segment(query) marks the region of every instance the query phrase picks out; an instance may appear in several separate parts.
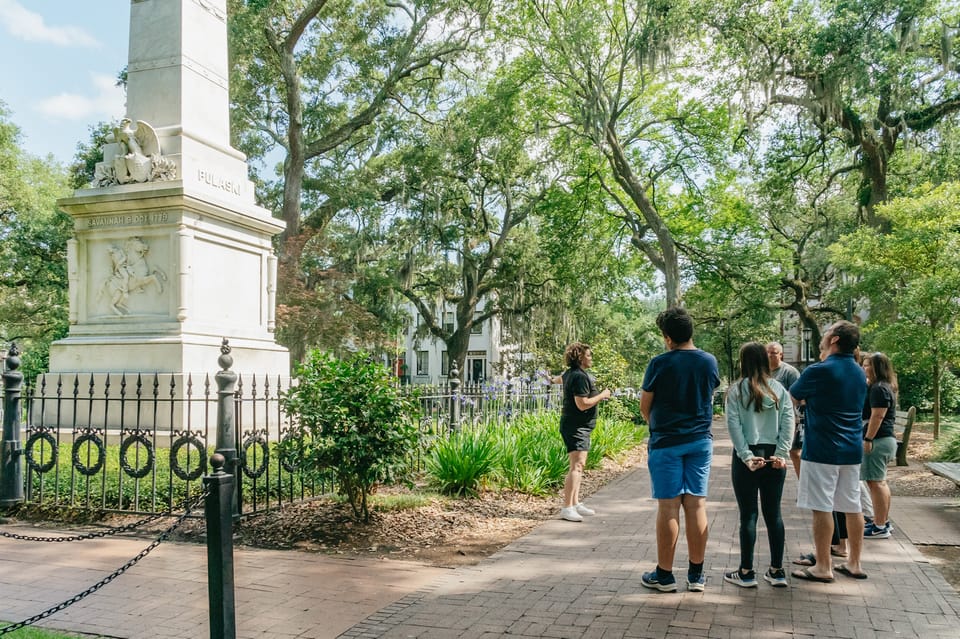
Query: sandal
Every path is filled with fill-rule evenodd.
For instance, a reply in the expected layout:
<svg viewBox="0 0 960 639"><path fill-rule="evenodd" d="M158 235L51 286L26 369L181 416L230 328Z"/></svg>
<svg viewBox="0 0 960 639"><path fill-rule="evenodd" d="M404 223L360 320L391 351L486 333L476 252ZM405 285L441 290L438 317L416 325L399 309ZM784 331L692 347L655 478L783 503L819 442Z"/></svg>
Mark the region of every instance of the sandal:
<svg viewBox="0 0 960 639"><path fill-rule="evenodd" d="M831 547L831 555L835 557L844 558L848 557L848 553L844 551L842 551L836 550L832 545Z"/></svg>
<svg viewBox="0 0 960 639"><path fill-rule="evenodd" d="M793 564L807 567L816 565L816 557L812 552L807 554L803 554L792 562Z"/></svg>
<svg viewBox="0 0 960 639"><path fill-rule="evenodd" d="M833 583L833 577L823 577L813 574L807 567L800 570L796 570L791 573L791 576L798 579L822 583Z"/></svg>

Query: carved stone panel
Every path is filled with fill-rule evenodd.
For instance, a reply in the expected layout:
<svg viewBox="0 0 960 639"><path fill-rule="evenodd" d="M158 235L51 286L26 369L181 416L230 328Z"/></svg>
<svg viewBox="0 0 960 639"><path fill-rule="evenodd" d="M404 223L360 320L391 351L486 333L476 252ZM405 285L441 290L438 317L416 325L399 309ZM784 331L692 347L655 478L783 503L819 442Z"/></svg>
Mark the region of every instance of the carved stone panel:
<svg viewBox="0 0 960 639"><path fill-rule="evenodd" d="M91 276L87 302L90 316L120 316L165 314L169 312L168 296L170 260L169 240L164 237L145 238L141 236L128 236L89 242L88 249Z"/></svg>

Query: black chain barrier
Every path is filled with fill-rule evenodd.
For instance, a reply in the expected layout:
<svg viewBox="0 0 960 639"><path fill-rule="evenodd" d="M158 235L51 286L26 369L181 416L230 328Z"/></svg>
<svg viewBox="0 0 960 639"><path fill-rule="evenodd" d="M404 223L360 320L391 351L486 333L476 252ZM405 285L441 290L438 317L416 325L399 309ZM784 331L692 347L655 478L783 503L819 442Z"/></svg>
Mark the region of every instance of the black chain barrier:
<svg viewBox="0 0 960 639"><path fill-rule="evenodd" d="M187 505L185 511L148 546L138 554L112 573L82 592L61 603L27 619L5 627L0 628L0 635L4 635L40 621L76 603L97 591L114 580L145 557L170 536L176 529L180 527L195 507L201 503L210 494L207 489L192 503ZM54 538L34 538L35 541L58 541ZM149 517L142 521L154 519L165 515ZM93 537L80 536L84 539ZM101 536L114 533L107 533Z"/></svg>

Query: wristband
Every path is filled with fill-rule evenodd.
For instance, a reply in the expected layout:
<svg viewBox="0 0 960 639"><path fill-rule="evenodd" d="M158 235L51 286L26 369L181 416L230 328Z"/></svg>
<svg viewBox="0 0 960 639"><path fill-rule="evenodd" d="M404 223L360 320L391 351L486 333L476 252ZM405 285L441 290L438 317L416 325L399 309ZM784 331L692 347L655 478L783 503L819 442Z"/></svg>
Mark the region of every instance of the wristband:
<svg viewBox="0 0 960 639"><path fill-rule="evenodd" d="M863 441L872 443L875 440L872 438L866 437L865 436Z"/></svg>

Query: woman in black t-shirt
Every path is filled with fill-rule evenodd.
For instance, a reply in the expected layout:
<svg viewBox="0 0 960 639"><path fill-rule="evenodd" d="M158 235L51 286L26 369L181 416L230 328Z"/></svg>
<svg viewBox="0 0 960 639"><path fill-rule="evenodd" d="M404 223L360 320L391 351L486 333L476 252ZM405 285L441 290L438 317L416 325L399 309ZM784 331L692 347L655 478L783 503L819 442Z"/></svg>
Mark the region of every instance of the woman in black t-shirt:
<svg viewBox="0 0 960 639"><path fill-rule="evenodd" d="M565 349L564 360L568 368L561 376L547 377L551 383L563 383L563 401L560 424L560 431L568 453L569 469L564 482L563 499L560 518L570 521L582 521L584 515L594 515L594 511L580 502L579 493L583 470L590 446L590 434L596 424L598 403L612 396L609 389L598 392L594 378L585 371L592 365L592 352L588 345L575 341Z"/></svg>
<svg viewBox="0 0 960 639"><path fill-rule="evenodd" d="M894 432L897 387L896 376L889 358L884 353L874 353L862 360L869 387L866 403L863 410L863 417L865 421L864 444L864 455L861 467L861 479L867 483L873 504L874 520L865 527L864 538L890 538L891 528L888 518L891 498L886 479L887 465L895 457L897 445Z"/></svg>

